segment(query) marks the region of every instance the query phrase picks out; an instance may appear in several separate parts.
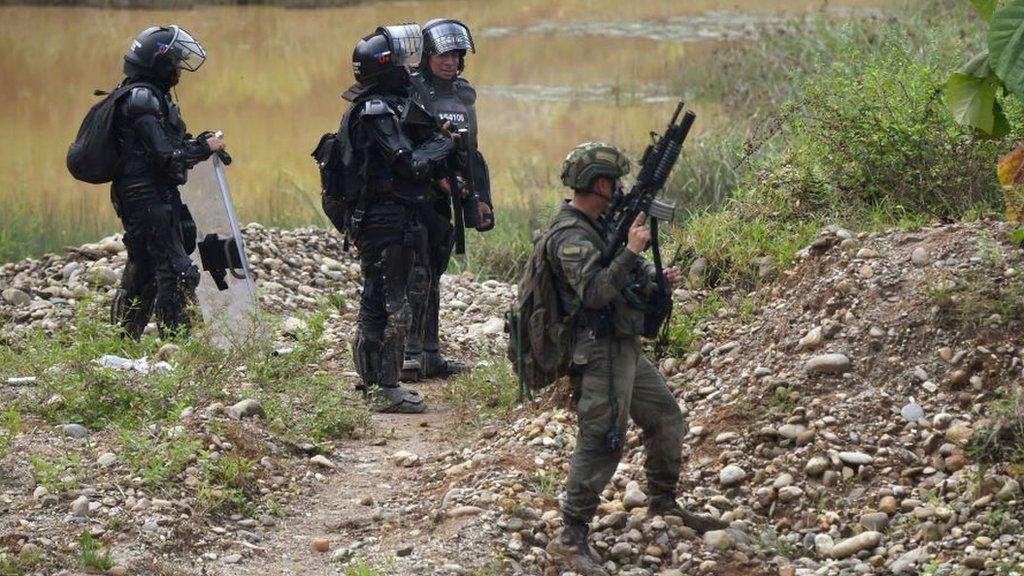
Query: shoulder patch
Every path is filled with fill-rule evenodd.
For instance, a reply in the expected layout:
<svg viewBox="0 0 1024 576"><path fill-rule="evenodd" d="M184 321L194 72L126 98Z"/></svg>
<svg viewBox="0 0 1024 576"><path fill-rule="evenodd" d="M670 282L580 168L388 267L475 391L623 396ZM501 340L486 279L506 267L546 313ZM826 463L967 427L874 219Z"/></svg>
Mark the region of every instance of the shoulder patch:
<svg viewBox="0 0 1024 576"><path fill-rule="evenodd" d="M562 256L578 256L582 251L582 247L575 245L567 246L562 248L561 253Z"/></svg>
<svg viewBox="0 0 1024 576"><path fill-rule="evenodd" d="M159 115L161 112L158 96L148 86L138 86L131 89L127 99L128 111L129 115L135 117L150 114Z"/></svg>

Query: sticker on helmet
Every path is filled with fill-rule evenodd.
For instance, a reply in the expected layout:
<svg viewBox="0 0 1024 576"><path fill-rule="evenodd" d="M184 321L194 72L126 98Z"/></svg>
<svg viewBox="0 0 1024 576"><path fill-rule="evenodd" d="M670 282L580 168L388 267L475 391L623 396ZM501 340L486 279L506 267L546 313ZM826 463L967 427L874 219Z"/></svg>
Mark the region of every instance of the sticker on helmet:
<svg viewBox="0 0 1024 576"><path fill-rule="evenodd" d="M379 62L383 64L390 62L391 56L391 51L382 51L384 52L375 53L374 58Z"/></svg>

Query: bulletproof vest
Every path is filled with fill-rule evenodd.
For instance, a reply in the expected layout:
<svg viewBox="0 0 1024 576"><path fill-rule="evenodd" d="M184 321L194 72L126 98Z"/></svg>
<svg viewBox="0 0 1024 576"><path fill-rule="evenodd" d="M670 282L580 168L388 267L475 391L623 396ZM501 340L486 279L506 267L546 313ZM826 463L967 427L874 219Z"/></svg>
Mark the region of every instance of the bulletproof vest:
<svg viewBox="0 0 1024 576"><path fill-rule="evenodd" d="M115 181L118 187L137 189L143 187L149 187L161 192L184 183L187 176L187 170L182 163L163 170L156 168L148 156L145 145L140 135L136 133L129 111L129 96L119 101L115 124L116 135L121 155L121 166ZM160 112L157 116L160 127L174 147L184 147L187 136L187 129L177 105L167 92L156 92L160 107Z"/></svg>
<svg viewBox="0 0 1024 576"><path fill-rule="evenodd" d="M354 149L361 152L364 164L362 170L363 181L366 187L367 203L370 206L382 200L394 199L399 200L418 198L425 196L424 188L430 188L428 183L408 180L396 174L384 152L379 145L367 131L356 128L359 117L352 119L352 129L351 143ZM412 104L409 96L368 94L353 102L353 110L361 110L367 100L382 99L394 114L398 122L402 134L414 148L434 137L437 128L434 124L421 117L410 119L407 110Z"/></svg>
<svg viewBox="0 0 1024 576"><path fill-rule="evenodd" d="M450 81L444 81L432 76L414 75L413 84L416 89L415 96L419 102L442 121L446 120L452 123L454 130L467 127L475 141L477 134L477 123L475 105L475 92L468 82L460 77Z"/></svg>

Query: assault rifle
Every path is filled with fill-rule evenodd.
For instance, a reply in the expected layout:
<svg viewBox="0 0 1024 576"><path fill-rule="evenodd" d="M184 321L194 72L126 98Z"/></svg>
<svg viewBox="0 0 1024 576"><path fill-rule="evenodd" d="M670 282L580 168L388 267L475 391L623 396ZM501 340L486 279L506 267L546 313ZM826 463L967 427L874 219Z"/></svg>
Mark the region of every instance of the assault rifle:
<svg viewBox="0 0 1024 576"><path fill-rule="evenodd" d="M640 292L641 286L630 286L622 293L631 306L644 312L644 336L648 338L658 337L662 327L671 312L671 294L663 271L658 234L658 220L669 222L675 217L675 205L657 200L656 196L664 186L681 152L682 146L696 117L692 111L687 110L679 122L679 115L683 112L684 102L680 101L663 135L659 136L652 132L653 141L646 149L641 160L641 167L635 183L630 191L610 206L609 216L611 235L601 255L602 266L608 266L626 244L630 228L641 213L650 216L651 246L656 273L657 291L653 294L645 295ZM609 369L608 376L608 391L611 408L611 425L605 436L606 446L613 451L621 449L624 441L615 424L618 420L619 405L616 399L613 374Z"/></svg>
<svg viewBox="0 0 1024 576"><path fill-rule="evenodd" d="M664 134L660 136L652 132L655 139L646 149L642 157L640 172L631 190L611 207L612 222L610 239L602 253L602 262L606 267L626 244L629 230L635 220L641 213L647 214L652 218L651 225L655 227L658 220L669 222L675 217L675 205L657 200L656 196L664 186L681 152L682 146L696 117L692 111L687 110L681 121L677 121L684 107L684 102L680 101ZM656 263L660 261L660 254L655 252ZM656 238L656 230L652 230L652 238Z"/></svg>
<svg viewBox="0 0 1024 576"><path fill-rule="evenodd" d="M472 142L472 134L468 128L461 128L456 131L459 136L457 144L462 156L459 160L462 179L454 172L448 177L452 185L452 206L455 223L455 254L465 254L465 228L477 228L480 224L479 198L476 191L475 159L476 151L475 142Z"/></svg>

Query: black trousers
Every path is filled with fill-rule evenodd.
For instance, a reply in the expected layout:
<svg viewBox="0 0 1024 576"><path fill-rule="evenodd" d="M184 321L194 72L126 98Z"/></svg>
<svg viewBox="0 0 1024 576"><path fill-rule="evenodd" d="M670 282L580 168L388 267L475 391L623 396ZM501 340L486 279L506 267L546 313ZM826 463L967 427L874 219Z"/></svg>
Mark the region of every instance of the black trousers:
<svg viewBox="0 0 1024 576"><path fill-rule="evenodd" d="M423 292L424 286L414 278L414 268L421 258L425 234L414 210L392 205L370 211L356 238L356 245L359 251L363 284L357 330L353 353L357 370L365 386L398 387L405 340L413 321L413 310L410 300L410 290L414 293Z"/></svg>
<svg viewBox="0 0 1024 576"><path fill-rule="evenodd" d="M454 226L450 223L451 213L450 206L447 202L431 211L425 211L422 217L425 232L422 253L423 257L417 264L415 272L418 282L426 287L422 294L414 293L413 305L413 322L404 347L407 355L417 355L425 350L435 352L439 350L439 325L440 279L448 266L454 245Z"/></svg>
<svg viewBox="0 0 1024 576"><path fill-rule="evenodd" d="M119 206L118 211L125 229L124 242L129 258L124 269L120 287L112 305L111 317L113 322L121 325L127 334L138 340L154 311L162 333L187 331L191 323L188 307L195 301L195 290L199 281L199 272L188 256L194 245L187 247L182 232L182 222L187 226L192 223L187 217L183 220L180 202L155 202L141 205Z"/></svg>

